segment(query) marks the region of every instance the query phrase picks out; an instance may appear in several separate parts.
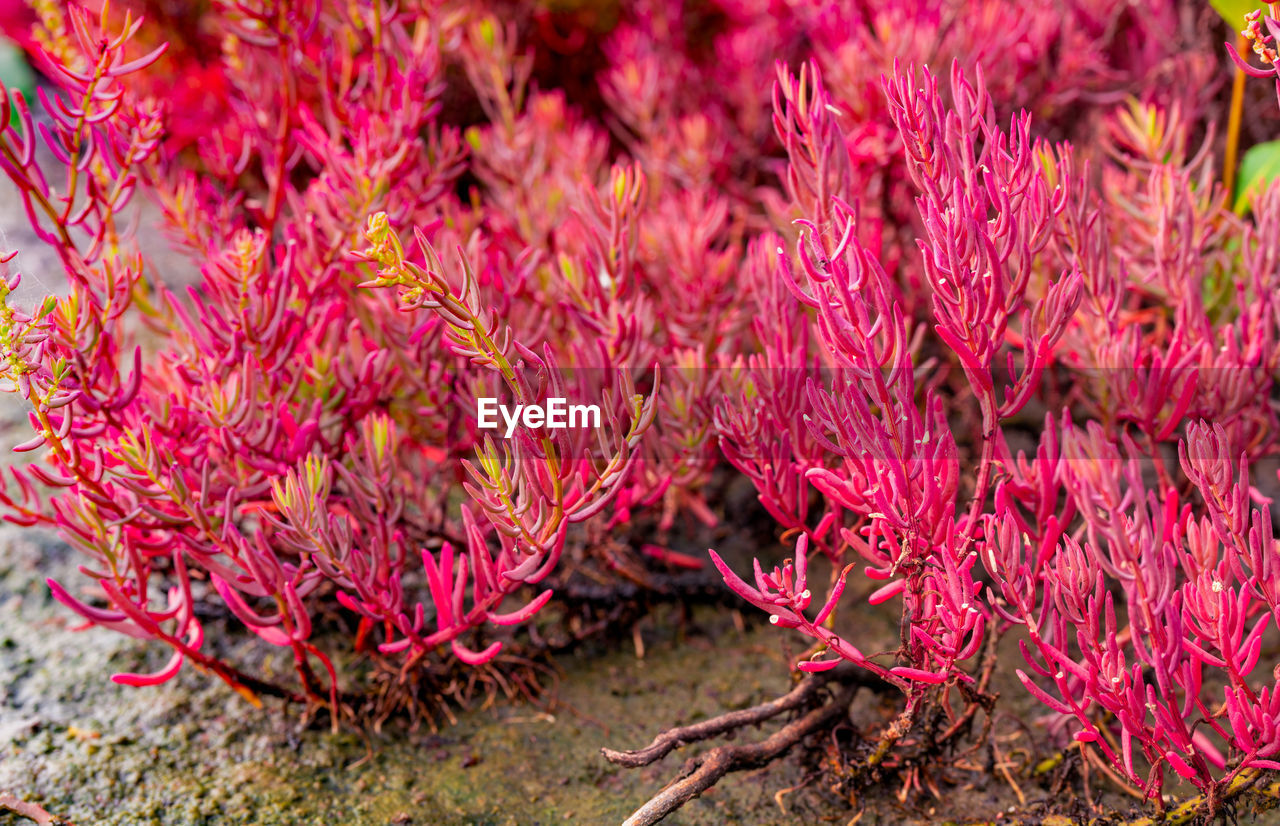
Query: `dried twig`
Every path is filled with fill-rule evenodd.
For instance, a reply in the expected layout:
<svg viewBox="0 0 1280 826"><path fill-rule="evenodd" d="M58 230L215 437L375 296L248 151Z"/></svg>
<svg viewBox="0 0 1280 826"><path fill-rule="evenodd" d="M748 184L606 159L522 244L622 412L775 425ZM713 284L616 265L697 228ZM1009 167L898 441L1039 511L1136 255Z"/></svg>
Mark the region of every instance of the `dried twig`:
<svg viewBox="0 0 1280 826"><path fill-rule="evenodd" d="M788 711L803 708L814 700L826 683L837 682L842 686L833 699L786 725L765 739L754 743L720 746L686 761L675 781L652 798L626 820L623 826L649 826L660 821L688 801L710 788L727 773L766 765L812 734L827 727L847 712L848 705L858 687L882 688L886 686L865 671L850 664L807 677L786 695L751 708L732 712L695 724L663 732L645 749L622 752L602 748L603 754L610 762L631 768L649 765L681 746L731 732L743 727L761 723Z"/></svg>
<svg viewBox="0 0 1280 826"><path fill-rule="evenodd" d="M825 683L834 681L868 687L878 687L882 684L851 664L846 664L825 672L817 673L807 677L788 693L775 699L750 708L731 712L691 725L671 729L660 733L648 747L632 751L617 751L602 747L602 755L612 763L629 768L637 768L651 764L683 745L700 741L731 732L749 725L760 724L782 713L806 706Z"/></svg>
<svg viewBox="0 0 1280 826"><path fill-rule="evenodd" d="M37 804L22 800L11 794L0 792L0 811L7 811L33 821L41 826L74 826L70 821L52 814Z"/></svg>
<svg viewBox="0 0 1280 826"><path fill-rule="evenodd" d="M727 773L766 765L814 732L824 729L846 712L856 686L844 686L832 701L785 726L764 740L749 744L720 746L687 761L678 780L653 797L624 822L623 826L649 826L660 821L688 801L710 788Z"/></svg>

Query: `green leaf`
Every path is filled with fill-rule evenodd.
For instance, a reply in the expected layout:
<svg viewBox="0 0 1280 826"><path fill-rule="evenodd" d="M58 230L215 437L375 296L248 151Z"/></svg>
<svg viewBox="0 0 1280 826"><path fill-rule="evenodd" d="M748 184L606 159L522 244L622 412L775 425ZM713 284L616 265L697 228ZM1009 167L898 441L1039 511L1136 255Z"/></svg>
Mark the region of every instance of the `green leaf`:
<svg viewBox="0 0 1280 826"><path fill-rule="evenodd" d="M0 81L7 90L19 90L29 99L34 97L36 84L34 74L27 63L22 51L14 44L6 38L0 36ZM10 125L16 125L18 118L15 110L10 116Z"/></svg>
<svg viewBox="0 0 1280 826"><path fill-rule="evenodd" d="M1242 215L1248 210L1253 195L1266 184L1280 176L1280 141L1272 141L1255 145L1245 153L1240 165L1233 208L1236 213Z"/></svg>
<svg viewBox="0 0 1280 826"><path fill-rule="evenodd" d="M1246 14L1256 9L1262 9L1267 4L1254 0L1209 0L1210 4L1220 15L1234 32L1244 28L1244 18Z"/></svg>

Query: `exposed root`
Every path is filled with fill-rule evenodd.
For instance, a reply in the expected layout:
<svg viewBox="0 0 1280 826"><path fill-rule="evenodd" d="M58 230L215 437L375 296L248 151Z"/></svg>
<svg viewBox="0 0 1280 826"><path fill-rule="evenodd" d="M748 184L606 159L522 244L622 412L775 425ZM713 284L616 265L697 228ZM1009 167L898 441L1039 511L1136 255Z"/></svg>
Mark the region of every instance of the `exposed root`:
<svg viewBox="0 0 1280 826"><path fill-rule="evenodd" d="M1213 796L1199 795L1182 802L1160 815L1139 817L1126 820L1108 816L1083 819L1059 814L1026 817L1002 818L984 823L975 823L974 826L1024 826L1195 826L1216 822L1224 806L1230 804L1253 803L1261 808L1270 808L1280 805L1280 781L1273 772L1248 769L1241 772Z"/></svg>
<svg viewBox="0 0 1280 826"><path fill-rule="evenodd" d="M675 781L652 798L625 821L624 826L647 826L658 822L690 800L710 788L729 772L765 766L814 733L828 728L846 713L850 702L858 687L882 688L883 684L852 665L808 676L786 695L748 709L730 712L712 719L663 732L647 747L634 751L601 750L604 757L617 765L634 768L652 764L680 746L729 733L746 726L759 724L791 710L797 710L812 704L827 683L836 682L840 687L832 699L786 725L765 739L754 743L719 746L686 761Z"/></svg>
<svg viewBox="0 0 1280 826"><path fill-rule="evenodd" d="M626 820L623 826L649 826L660 821L685 803L713 786L727 773L766 765L815 732L822 730L846 712L856 686L844 686L833 700L789 724L765 739L756 743L716 747L703 755L690 759L681 769L680 778L655 796Z"/></svg>
<svg viewBox="0 0 1280 826"><path fill-rule="evenodd" d="M629 768L643 767L659 760L678 747L732 732L745 726L759 724L785 712L803 707L813 699L824 684L834 681L864 686L881 685L862 670L842 665L828 671L809 676L783 696L750 708L726 713L692 725L674 728L660 733L648 747L632 751L617 751L606 748L601 749L603 756L612 763Z"/></svg>
<svg viewBox="0 0 1280 826"><path fill-rule="evenodd" d="M424 724L432 733L437 732L441 723L453 724L457 722L455 709L487 708L500 697L521 702L536 702L557 679L556 671L543 661L503 653L489 663L473 667L451 662L422 661L411 669L376 660L367 681L369 689L365 694L350 698L349 716L354 720L361 720L376 733L391 718L407 719L411 731Z"/></svg>
<svg viewBox="0 0 1280 826"><path fill-rule="evenodd" d="M1218 812L1207 811L1215 805L1220 808L1224 804L1246 797L1268 801L1273 805L1280 800L1280 780L1274 780L1274 773L1251 769L1246 769L1237 774L1226 787L1216 793L1214 801L1203 795L1192 798L1167 811L1161 819L1145 817L1130 821L1123 826L1186 826L1206 820ZM1273 781L1263 786L1262 782L1269 775Z"/></svg>

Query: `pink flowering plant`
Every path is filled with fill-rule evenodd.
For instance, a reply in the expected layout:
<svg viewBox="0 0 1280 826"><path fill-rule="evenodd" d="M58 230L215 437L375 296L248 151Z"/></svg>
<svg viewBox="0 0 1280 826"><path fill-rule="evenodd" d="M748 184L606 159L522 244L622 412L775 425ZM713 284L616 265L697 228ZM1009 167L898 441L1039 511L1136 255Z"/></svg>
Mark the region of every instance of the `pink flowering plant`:
<svg viewBox="0 0 1280 826"><path fill-rule="evenodd" d="M812 73L779 74L776 124L806 137L791 147L788 182L825 180L830 204L803 217L790 252L761 245L755 252L812 320L816 358L834 378L802 366L811 353L781 339L753 368L754 408L744 414L745 397L731 399L721 429L728 459L752 477L768 510L797 538L794 558L749 583L711 552L730 589L815 643L795 667L817 673L851 662L903 693L903 712L884 731L866 766L874 766L893 745L946 743L970 728L977 711L991 708L995 646L1014 630L1026 664L1017 679L1048 709L1050 727L1080 746L1085 760L1163 810L1170 783L1187 782L1202 795L1188 811L1211 812L1280 763L1273 720L1278 674L1259 663L1275 612L1273 574L1278 548L1267 497L1251 484L1249 465L1275 450L1275 390L1280 291L1273 262L1274 187L1255 199L1251 221L1236 219L1203 151L1188 158L1188 127L1171 112L1141 102L1120 108L1104 123L1107 154L1097 172L1075 162L1072 147L1035 140L1025 112L1000 129L980 72L971 79L956 65L945 98L933 74L898 68L883 83L918 208L918 260L902 264L930 289L931 317L908 319L878 256L868 250L847 179L839 102ZM901 604L901 640L895 651L866 653L831 623L858 568L879 584L866 601ZM1008 437L1033 399L1046 411L1033 454L1011 449ZM808 576L814 548L835 559L834 580L819 589ZM953 365L964 375L960 391L944 397L936 388ZM781 383L765 377L767 365L790 361L796 378ZM904 793L932 770L918 764L906 771ZM808 433L784 423L782 410L798 411ZM750 450L753 441L781 445L772 455ZM960 450L957 423L968 420L970 437Z"/></svg>
<svg viewBox="0 0 1280 826"><path fill-rule="evenodd" d="M644 0L606 13L588 4L437 2L213 3L186 32L135 16L154 4L36 3L24 40L47 79L38 116L17 91L0 96L0 157L39 238L59 255L66 291L25 304L6 252L0 296L4 384L29 406L31 463L11 467L0 500L9 521L54 529L84 556L79 582L49 581L53 596L82 619L167 649L165 666L112 679L138 687L166 682L188 664L220 678L250 701L277 695L358 725L438 702L457 672L494 675L519 667L530 627L575 573L651 586L658 569L705 567L674 540L722 516L712 480L729 471L747 478L790 552L779 564L710 552L708 571L809 649L793 660L797 688L768 706L661 735L652 747L607 758L641 766L688 742L801 709L779 740L709 751L629 822L651 824L734 769L756 764L847 718L853 689L874 686L894 708L834 763L849 795L891 777L904 801L993 749L1002 653L1017 647L1016 680L1037 703L1054 750L1121 787L1165 815L1211 816L1280 767L1280 669L1270 669L1280 617L1280 568L1269 500L1254 468L1276 452L1280 309L1280 189L1260 180L1239 197L1219 180L1213 90L1218 56L1186 31L1187 4L1062 1L1052 12L1009 0L964 4ZM293 663L293 677L271 681L220 654L202 619L211 604ZM575 431L528 418L486 426L485 400L526 410L559 400L596 407L598 420ZM144 254L137 225L150 214L199 276L186 286ZM896 617L897 643L882 651L845 629L864 604ZM1275 19L1251 14L1243 34L1273 76Z"/></svg>
<svg viewBox="0 0 1280 826"><path fill-rule="evenodd" d="M251 700L264 691L327 707L336 722L351 712L332 658L317 638L317 611L343 610L358 619L355 648L409 667L441 652L478 667L500 655L502 640L470 642L482 628L523 623L552 597L541 584L556 567L574 525L598 518L628 485L653 483L632 473L654 415L659 381L638 393L628 369L608 366L615 354L574 342L583 324L601 328L625 314L604 315L612 295L586 303L562 330L549 331L551 300L522 313L529 325L517 332L495 296L519 296L539 263L486 242L449 192L467 151L458 129L438 122L442 40L466 41L496 68L503 46L491 19L436 30L372 7L356 17L265 15L242 8L227 15L226 72L245 85L225 103L230 119L204 141L194 167L163 141L164 107L127 91L130 76L153 65L164 49L138 56L131 42L141 23L125 14L118 31L105 4L100 16L72 8L44 60L61 90L46 97L48 121L36 125L23 98L12 96L24 128L2 135L4 169L18 185L36 231L59 252L71 284L67 297L47 299L35 313L5 307L6 381L30 403L33 434L17 451L46 450L46 463L14 468L6 502L12 522L53 526L84 554L87 589L50 580L54 596L89 622L172 648L172 659L155 673L114 675L116 682L145 686L171 679L186 662L217 675ZM642 174L617 167L601 195L592 184L576 184L597 212L579 231L580 252L563 254L559 266L595 272L602 262L625 269ZM602 401L603 421L576 440L525 427L507 441L480 432L470 416L478 395L504 395L520 403L586 395ZM196 604L214 597L267 644L290 651L298 672L295 687L265 683L207 651ZM177 244L199 258L202 279L183 296L150 275L131 232L127 201L142 186L153 195ZM267 68L305 62L320 32L354 76L330 75L335 85L318 88L304 76ZM51 183L35 158L39 138L66 168L65 182ZM275 101L287 121L268 124L253 101ZM447 266L420 227L428 227L457 257ZM581 372L578 380L551 355L550 339ZM417 228L408 252L391 222ZM632 345L636 333L621 330L617 347ZM426 587L405 588L412 574Z"/></svg>

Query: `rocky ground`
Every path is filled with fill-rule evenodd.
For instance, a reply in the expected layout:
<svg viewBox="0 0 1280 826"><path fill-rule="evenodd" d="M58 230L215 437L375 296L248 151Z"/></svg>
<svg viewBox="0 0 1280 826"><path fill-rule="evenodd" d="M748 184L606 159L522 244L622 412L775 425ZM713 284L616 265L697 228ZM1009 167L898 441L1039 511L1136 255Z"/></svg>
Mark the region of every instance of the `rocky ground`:
<svg viewBox="0 0 1280 826"><path fill-rule="evenodd" d="M703 606L687 620L671 605L646 618L639 631L645 650L641 658L632 640L590 643L557 661L558 675L537 703L500 701L490 708L466 712L437 732L389 724L381 734L339 733L300 726L295 712L274 704L257 711L236 694L187 667L176 680L159 687L129 688L108 682L111 672L156 669L168 654L109 631L75 631L73 617L50 597L44 578L77 582L74 553L61 541L40 531L0 530L0 788L80 824L211 826L215 824L403 824L523 826L558 823L618 824L673 777L684 758L708 746L685 747L645 770L620 770L599 757L600 747L639 748L660 730L770 700L788 690L785 661L803 645L763 623L746 623L730 609ZM1026 776L1047 745L1016 733L1034 730L1035 706L1010 684L1003 687L1012 702L999 723L1010 733L1021 801L1005 779L962 771L940 800L918 799L902 807L888 788L870 792L863 824L918 824L988 820L1016 811L1038 822L1040 814L1071 807L1070 798L1055 800L1049 785ZM666 821L675 824L852 823L857 811L825 788L827 782L794 756L766 769L732 775ZM212 622L207 645L266 676L288 663L263 660L254 639ZM847 621L860 643L892 645L895 629L890 616L851 609ZM865 691L852 706L854 723L879 727L894 711ZM737 742L764 738L778 725L739 732Z"/></svg>
<svg viewBox="0 0 1280 826"><path fill-rule="evenodd" d="M598 755L600 746L639 747L668 722L688 723L728 708L741 708L786 690L786 677L770 628L741 632L712 615L677 644L670 630L651 632L644 660L629 645L610 654L573 656L563 662L559 686L538 705L501 703L483 712L466 713L438 733L390 728L380 737L302 729L278 707L257 711L232 692L189 669L167 686L138 689L117 686L106 679L115 671L154 667L164 656L125 637L101 630L75 631L66 611L51 600L42 580L50 574L75 581L74 561L65 545L44 534L11 530L0 536L0 787L81 824L452 824L617 823L661 786L683 757L674 755L652 770L630 772L612 767ZM737 778L691 805L671 822L692 824L784 822L773 794L796 782L793 768ZM816 800L799 804L807 819L817 816Z"/></svg>

